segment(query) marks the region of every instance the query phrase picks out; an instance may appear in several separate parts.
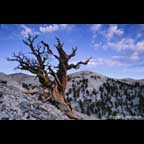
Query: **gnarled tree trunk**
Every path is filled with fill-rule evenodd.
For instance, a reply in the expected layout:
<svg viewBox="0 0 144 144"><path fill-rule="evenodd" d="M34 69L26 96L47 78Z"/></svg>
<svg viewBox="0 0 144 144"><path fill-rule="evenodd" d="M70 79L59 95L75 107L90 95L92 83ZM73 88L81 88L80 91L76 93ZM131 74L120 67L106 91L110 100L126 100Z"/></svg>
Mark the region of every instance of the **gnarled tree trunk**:
<svg viewBox="0 0 144 144"><path fill-rule="evenodd" d="M88 64L88 63L90 59L89 59L84 62L81 61L75 64L70 64L68 63L70 59L76 55L77 48L72 48L72 53L68 55L63 49L63 45L57 37L57 43L55 46L58 53L56 56L50 48L48 44L42 41L35 46L34 47L34 42L37 38L39 36L29 36L26 40L22 41L28 46L30 47L31 53L35 58L36 59L31 59L25 56L24 54L20 53L18 55L14 54L14 58L8 60L12 61L16 61L20 63L19 64L17 68L22 70L26 70L34 74L38 77L41 84L44 90L43 95L46 99L53 103L62 111L69 117L73 119L78 119L74 113L72 108L70 104L66 101L65 96L65 92L67 84L68 77L67 75L67 71L74 68L74 69L78 69L82 63L84 65ZM58 69L56 73L49 63L49 55L53 56L54 58L58 60L59 63L57 67ZM49 75L50 75L54 78L53 82L52 79L51 81Z"/></svg>

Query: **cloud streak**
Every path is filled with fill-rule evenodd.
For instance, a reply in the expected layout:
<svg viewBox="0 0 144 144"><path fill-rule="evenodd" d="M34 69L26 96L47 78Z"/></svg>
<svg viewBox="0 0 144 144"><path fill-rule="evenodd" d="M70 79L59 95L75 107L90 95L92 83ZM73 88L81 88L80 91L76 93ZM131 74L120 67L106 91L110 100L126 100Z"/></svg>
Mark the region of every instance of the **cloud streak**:
<svg viewBox="0 0 144 144"><path fill-rule="evenodd" d="M108 29L106 33L106 38L107 36L108 40L110 40L115 36L122 36L124 33L124 31L119 28L118 29L118 25L111 25Z"/></svg>
<svg viewBox="0 0 144 144"><path fill-rule="evenodd" d="M140 55L136 52L132 53L131 55L123 56L125 55L112 56L112 59L116 60L123 61L127 60L131 62L139 62L141 59Z"/></svg>
<svg viewBox="0 0 144 144"><path fill-rule="evenodd" d="M91 31L95 33L96 32L100 30L102 26L102 24L93 24L90 28Z"/></svg>
<svg viewBox="0 0 144 144"><path fill-rule="evenodd" d="M98 58L96 59L91 59L89 63L87 64L90 66L105 66L109 67L118 66L124 66L125 64L117 60L111 59Z"/></svg>
<svg viewBox="0 0 144 144"><path fill-rule="evenodd" d="M28 27L25 25L21 25L22 31L21 30L21 35L24 37L28 37L28 35L32 35L33 34L32 29Z"/></svg>
<svg viewBox="0 0 144 144"><path fill-rule="evenodd" d="M68 24L52 24L50 25L44 26L40 26L39 30L41 30L39 31L45 33L48 32L48 33L57 31L66 29L68 26Z"/></svg>

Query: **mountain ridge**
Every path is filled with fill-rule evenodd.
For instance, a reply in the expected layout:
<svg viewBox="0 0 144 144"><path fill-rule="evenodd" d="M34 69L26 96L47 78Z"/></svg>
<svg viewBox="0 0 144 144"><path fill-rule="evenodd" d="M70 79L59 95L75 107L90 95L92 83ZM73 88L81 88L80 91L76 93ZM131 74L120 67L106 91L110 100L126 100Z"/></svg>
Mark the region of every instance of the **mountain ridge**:
<svg viewBox="0 0 144 144"><path fill-rule="evenodd" d="M144 86L142 82L140 81L130 80L124 80L111 78L94 72L88 71L80 71L82 72L77 72L70 75L72 78L68 81L67 88L65 94L66 94L66 98L71 104L74 109L81 114L83 114L87 116L86 120L87 119L94 119L126 119L127 116L129 120L134 118L139 119L140 119L144 117ZM18 90L18 91L22 91L24 85L29 88L31 85L35 86L38 90L40 93L40 83L36 80L34 76L31 76L26 74L20 73L16 74L18 73L10 75L0 74L0 85L2 86L9 91L11 90L9 89L14 89L14 93ZM9 83L8 84L1 82L5 80ZM38 93L37 92L36 97L40 94ZM31 101L27 101L27 105L29 102ZM21 92L21 94L19 94L23 97ZM16 80L19 79L20 76L20 80ZM0 88L0 90L2 89L4 88ZM6 90L5 93L7 93Z"/></svg>
<svg viewBox="0 0 144 144"><path fill-rule="evenodd" d="M117 78L116 78L108 76L105 75L94 71L87 71L83 70L81 71L68 74L71 76L72 75L81 74L92 73L90 74L94 73L93 74L105 77L114 79L119 80L129 80L140 81L144 81L144 79L140 79L130 78L119 78L121 79ZM8 74L1 72L0 71L0 75L11 76L19 75L26 76L35 77L35 76L31 74L21 73L23 72L16 73L12 73Z"/></svg>

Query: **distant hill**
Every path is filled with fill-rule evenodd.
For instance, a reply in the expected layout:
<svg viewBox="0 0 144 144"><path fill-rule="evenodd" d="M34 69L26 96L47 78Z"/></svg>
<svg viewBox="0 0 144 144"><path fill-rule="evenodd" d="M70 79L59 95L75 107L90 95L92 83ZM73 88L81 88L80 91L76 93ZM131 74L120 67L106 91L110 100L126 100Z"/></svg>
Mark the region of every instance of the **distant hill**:
<svg viewBox="0 0 144 144"><path fill-rule="evenodd" d="M144 85L144 79L138 80L133 79L129 78L124 78L126 79L121 79L121 81L128 83L133 84L137 82L141 85Z"/></svg>
<svg viewBox="0 0 144 144"><path fill-rule="evenodd" d="M38 80L35 76L30 75L21 73L14 73L16 74L12 74L8 75L9 78L21 84L23 83L36 85L40 85L40 84Z"/></svg>

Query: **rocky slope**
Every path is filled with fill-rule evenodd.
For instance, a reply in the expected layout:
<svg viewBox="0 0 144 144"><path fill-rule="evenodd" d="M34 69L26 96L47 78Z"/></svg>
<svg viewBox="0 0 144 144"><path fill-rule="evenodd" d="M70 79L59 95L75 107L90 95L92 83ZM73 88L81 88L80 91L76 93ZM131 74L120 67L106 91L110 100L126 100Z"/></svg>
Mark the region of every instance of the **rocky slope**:
<svg viewBox="0 0 144 144"><path fill-rule="evenodd" d="M80 119L143 119L144 115L144 85L143 80L135 81L137 80L125 79L121 80L109 78L97 73L87 71L84 71L72 74L71 75L72 79L68 81L66 93L66 97L73 107L77 110L76 114L78 115ZM25 88L39 87L39 82L35 77L27 75L21 73L17 74L6 75L0 72L0 119L33 119L46 120L46 119L50 120L59 119L59 120L64 119L70 119L66 116L54 106L49 103L42 103L38 98L38 93L34 95L26 95L21 91Z"/></svg>
<svg viewBox="0 0 144 144"><path fill-rule="evenodd" d="M14 79L10 76L10 77L6 75L1 73L0 76L0 120L70 120L66 115L59 110L53 105L48 102L46 102L44 103L39 100L39 93L38 93L34 95L27 95L22 92L23 86L20 81L18 82L15 74ZM78 112L76 112L76 114L81 120L96 119L95 117L90 117L84 114L82 114ZM21 77L21 79L24 83L23 77L24 75L24 79L26 78L25 75L21 74L20 76L19 74L17 75ZM24 81L26 82L25 86L27 83L27 81ZM29 83L28 86L29 87L30 87ZM18 76L18 79L19 81L19 77ZM29 78L28 81L30 80Z"/></svg>
<svg viewBox="0 0 144 144"><path fill-rule="evenodd" d="M78 76L78 78L75 78L70 81L69 80L68 88L66 94L66 95L68 99L76 109L78 111L82 113L84 113L90 116L95 116L101 119L105 118L108 119L143 119L144 113L144 86L143 81L136 81L134 80L129 82L127 79L127 81L114 79L106 77L102 75L95 73L85 71L87 72L82 72L75 74L73 74Z"/></svg>

